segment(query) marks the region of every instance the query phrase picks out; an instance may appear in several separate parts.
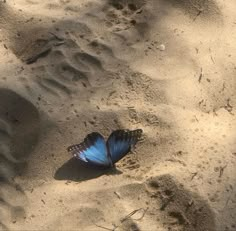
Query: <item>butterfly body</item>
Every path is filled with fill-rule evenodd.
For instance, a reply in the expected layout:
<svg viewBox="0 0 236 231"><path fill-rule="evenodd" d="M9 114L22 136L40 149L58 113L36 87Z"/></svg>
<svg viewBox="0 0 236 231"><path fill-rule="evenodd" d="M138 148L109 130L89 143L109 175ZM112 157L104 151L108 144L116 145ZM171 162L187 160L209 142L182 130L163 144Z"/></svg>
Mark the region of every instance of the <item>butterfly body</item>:
<svg viewBox="0 0 236 231"><path fill-rule="evenodd" d="M104 167L112 167L118 161L123 158L138 141L142 134L142 130L140 129L131 131L127 130L117 130L111 133L106 143L103 136L99 133L95 132L88 134L82 143L70 146L66 149L73 154L73 156L89 164Z"/></svg>

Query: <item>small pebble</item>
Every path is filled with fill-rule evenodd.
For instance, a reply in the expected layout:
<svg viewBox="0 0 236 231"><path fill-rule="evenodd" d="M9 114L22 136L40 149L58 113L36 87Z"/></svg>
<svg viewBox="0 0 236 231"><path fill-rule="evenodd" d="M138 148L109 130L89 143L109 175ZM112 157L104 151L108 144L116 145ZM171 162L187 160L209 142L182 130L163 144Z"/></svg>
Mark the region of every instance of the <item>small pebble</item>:
<svg viewBox="0 0 236 231"><path fill-rule="evenodd" d="M162 44L157 47L160 51L165 51L166 48L164 44Z"/></svg>

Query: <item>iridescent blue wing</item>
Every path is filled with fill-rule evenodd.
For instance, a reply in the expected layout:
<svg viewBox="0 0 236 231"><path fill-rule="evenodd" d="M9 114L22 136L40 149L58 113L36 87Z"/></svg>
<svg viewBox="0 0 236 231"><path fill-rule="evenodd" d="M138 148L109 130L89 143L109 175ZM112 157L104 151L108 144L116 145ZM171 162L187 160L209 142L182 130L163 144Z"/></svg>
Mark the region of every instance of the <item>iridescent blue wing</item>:
<svg viewBox="0 0 236 231"><path fill-rule="evenodd" d="M105 141L102 135L98 133L94 132L87 135L87 136L82 143L74 145L68 147L67 150L73 154L73 156L87 163L89 163L95 165L107 167L111 165L112 164L110 158L109 156L108 158L108 154Z"/></svg>
<svg viewBox="0 0 236 231"><path fill-rule="evenodd" d="M109 149L109 154L111 158L113 164L115 163L125 156L130 150L131 146L134 146L140 138L142 134L142 129L138 129L136 130L131 131L123 130L117 130L111 133L111 134L108 139L107 143L108 151Z"/></svg>

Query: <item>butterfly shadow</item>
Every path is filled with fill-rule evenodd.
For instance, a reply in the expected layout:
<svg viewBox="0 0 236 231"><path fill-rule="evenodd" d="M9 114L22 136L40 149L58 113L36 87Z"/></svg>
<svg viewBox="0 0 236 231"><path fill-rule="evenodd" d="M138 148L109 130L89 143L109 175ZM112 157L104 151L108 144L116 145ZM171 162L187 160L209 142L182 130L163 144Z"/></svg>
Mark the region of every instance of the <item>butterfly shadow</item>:
<svg viewBox="0 0 236 231"><path fill-rule="evenodd" d="M59 180L68 180L80 182L81 181L85 181L99 177L103 175L115 175L123 173L115 168L112 168L106 169L95 166L89 165L75 158L71 158L59 168L57 170L54 175L54 179Z"/></svg>

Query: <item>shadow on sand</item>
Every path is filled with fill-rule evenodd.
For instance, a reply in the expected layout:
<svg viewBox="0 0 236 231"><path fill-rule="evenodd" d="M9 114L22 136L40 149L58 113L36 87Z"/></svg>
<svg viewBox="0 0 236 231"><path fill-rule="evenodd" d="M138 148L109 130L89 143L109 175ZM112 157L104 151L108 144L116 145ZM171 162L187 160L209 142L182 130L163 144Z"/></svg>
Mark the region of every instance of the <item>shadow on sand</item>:
<svg viewBox="0 0 236 231"><path fill-rule="evenodd" d="M111 168L107 169L101 168L94 166L89 165L75 158L72 158L69 160L58 169L53 177L57 180L65 180L80 181L84 181L96 178L102 175L114 175L123 173L115 168Z"/></svg>

